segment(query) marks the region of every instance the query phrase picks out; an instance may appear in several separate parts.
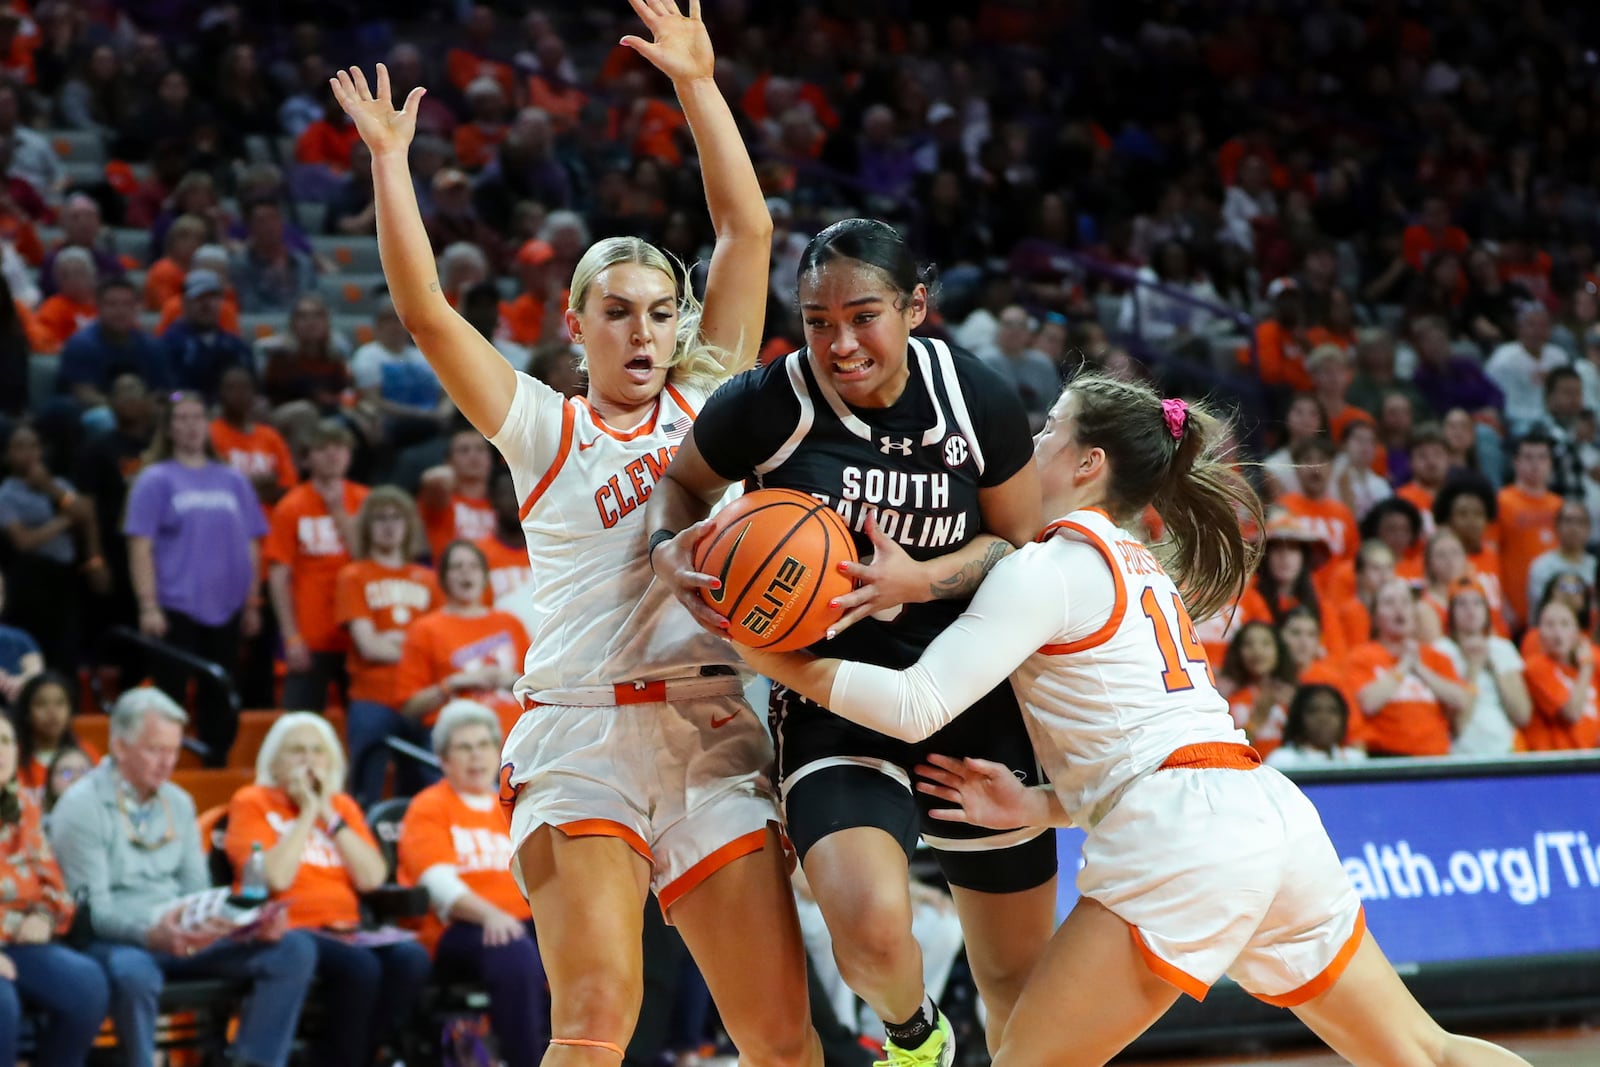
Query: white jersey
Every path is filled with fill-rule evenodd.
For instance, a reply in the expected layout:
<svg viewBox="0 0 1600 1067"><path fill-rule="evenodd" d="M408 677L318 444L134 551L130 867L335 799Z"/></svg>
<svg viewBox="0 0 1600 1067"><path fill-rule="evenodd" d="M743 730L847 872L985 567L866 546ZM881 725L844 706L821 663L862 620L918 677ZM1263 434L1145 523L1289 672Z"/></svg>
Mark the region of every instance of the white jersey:
<svg viewBox="0 0 1600 1067"><path fill-rule="evenodd" d="M505 423L491 440L508 462L518 497L530 561L533 604L519 615L527 620L531 641L517 695L689 676L708 665L742 666L729 642L702 629L650 571L644 518L646 501L683 441L707 393L668 384L642 424L623 432L607 425L582 397L569 400L520 371Z"/></svg>
<svg viewBox="0 0 1600 1067"><path fill-rule="evenodd" d="M1127 784L1157 768L1178 748L1208 742L1245 743L1211 677L1210 668L1176 586L1144 544L1096 509L1078 511L1047 527L1043 539L1005 558L985 580L966 613L931 643L915 666L901 671L849 662L839 667L827 706L848 719L909 741L924 740L1009 673L1038 757L1066 811L1076 824L1092 828Z"/></svg>

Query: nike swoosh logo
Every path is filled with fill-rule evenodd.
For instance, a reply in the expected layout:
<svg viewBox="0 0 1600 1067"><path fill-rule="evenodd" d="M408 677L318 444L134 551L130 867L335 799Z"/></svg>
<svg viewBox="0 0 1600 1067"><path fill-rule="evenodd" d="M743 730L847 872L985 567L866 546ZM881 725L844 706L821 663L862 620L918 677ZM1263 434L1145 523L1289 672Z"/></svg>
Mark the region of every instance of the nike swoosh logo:
<svg viewBox="0 0 1600 1067"><path fill-rule="evenodd" d="M585 443L580 442L578 445L578 450L580 453L590 449L599 443L598 441L593 441Z"/></svg>
<svg viewBox="0 0 1600 1067"><path fill-rule="evenodd" d="M738 713L734 712L722 718L713 717L710 724L713 729L718 729L723 727L738 717Z"/></svg>
<svg viewBox="0 0 1600 1067"><path fill-rule="evenodd" d="M721 573L716 576L719 584L717 588L710 591L711 598L716 604L721 604L727 589L726 579L734 557L740 544L750 528L748 524L741 529L734 542L725 555Z"/></svg>

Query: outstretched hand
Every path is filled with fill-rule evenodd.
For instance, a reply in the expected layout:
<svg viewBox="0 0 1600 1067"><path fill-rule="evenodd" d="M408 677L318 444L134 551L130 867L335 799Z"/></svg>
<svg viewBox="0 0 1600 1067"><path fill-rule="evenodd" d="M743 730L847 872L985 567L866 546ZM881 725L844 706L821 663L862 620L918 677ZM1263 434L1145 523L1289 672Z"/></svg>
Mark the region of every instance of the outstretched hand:
<svg viewBox="0 0 1600 1067"><path fill-rule="evenodd" d="M359 67L340 69L330 83L336 100L351 119L363 141L374 157L407 150L415 134L418 111L425 89L420 86L412 89L400 111L393 108L389 75L385 64L378 63L376 69L376 92L370 91L364 74Z"/></svg>
<svg viewBox="0 0 1600 1067"><path fill-rule="evenodd" d="M702 20L700 0L689 0L689 13L687 18L679 11L678 0L629 0L630 4L652 34L654 41L646 41L635 35L624 36L619 43L636 51L675 83L713 77L715 59L708 33Z"/></svg>
<svg viewBox="0 0 1600 1067"><path fill-rule="evenodd" d="M872 547L871 557L861 562L844 562L839 565L840 571L857 584L854 590L835 599L831 605L842 613L840 619L830 628L827 637L833 637L866 617L895 609L905 604L929 600L929 583L920 565L907 554L901 546L878 528L875 516L869 511L864 528Z"/></svg>
<svg viewBox="0 0 1600 1067"><path fill-rule="evenodd" d="M726 637L729 624L727 619L707 605L701 595L701 589L716 591L722 588L718 577L695 570L693 560L700 543L716 531L708 518L696 523L679 532L672 540L662 543L650 554L649 563L655 577L664 583L677 599L703 628Z"/></svg>
<svg viewBox="0 0 1600 1067"><path fill-rule="evenodd" d="M1010 829L1048 823L1046 802L1038 791L1025 786L1005 764L974 758L959 759L930 753L926 762L915 767L918 791L955 805L951 808L931 808L928 813L932 818L994 829Z"/></svg>

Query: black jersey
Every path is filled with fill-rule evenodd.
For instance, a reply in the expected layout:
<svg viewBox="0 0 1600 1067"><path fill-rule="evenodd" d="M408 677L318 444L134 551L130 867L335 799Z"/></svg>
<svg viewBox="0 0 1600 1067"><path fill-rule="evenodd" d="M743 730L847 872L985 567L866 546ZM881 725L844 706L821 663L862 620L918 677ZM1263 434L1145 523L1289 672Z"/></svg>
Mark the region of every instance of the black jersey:
<svg viewBox="0 0 1600 1067"><path fill-rule="evenodd" d="M883 535L897 542L913 559L926 560L958 550L983 531L978 490L1003 484L1032 460L1032 442L1026 415L1012 387L978 359L936 340L911 338L908 350L909 377L902 395L887 409L854 408L843 401L825 374L817 374L804 349L731 379L708 399L692 430L698 449L710 467L722 477L760 488L785 488L807 493L832 506L855 532L857 552L871 552L864 524L870 514ZM924 647L965 609L966 601L940 600L907 606L891 621L863 620L832 641L814 646L818 653L896 667L913 664Z"/></svg>

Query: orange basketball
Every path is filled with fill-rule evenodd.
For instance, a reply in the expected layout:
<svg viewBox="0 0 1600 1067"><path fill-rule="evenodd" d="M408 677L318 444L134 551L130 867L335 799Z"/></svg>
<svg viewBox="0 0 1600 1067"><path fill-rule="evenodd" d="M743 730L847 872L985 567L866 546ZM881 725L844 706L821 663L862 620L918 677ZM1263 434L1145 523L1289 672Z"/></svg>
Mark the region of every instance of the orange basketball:
<svg viewBox="0 0 1600 1067"><path fill-rule="evenodd" d="M770 489L747 493L717 515L695 551L694 569L720 578L720 590L701 589L703 600L730 621L728 635L739 644L770 651L793 651L820 641L843 612L827 607L830 601L852 590L854 583L837 569L841 562L858 560L853 540L844 520L824 502L792 490Z"/></svg>

